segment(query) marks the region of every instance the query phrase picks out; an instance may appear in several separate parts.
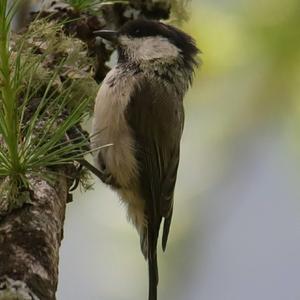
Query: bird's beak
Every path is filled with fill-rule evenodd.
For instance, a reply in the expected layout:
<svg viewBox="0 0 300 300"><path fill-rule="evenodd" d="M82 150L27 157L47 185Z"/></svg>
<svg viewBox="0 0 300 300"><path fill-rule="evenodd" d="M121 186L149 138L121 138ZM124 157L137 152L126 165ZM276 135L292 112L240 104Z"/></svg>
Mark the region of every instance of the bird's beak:
<svg viewBox="0 0 300 300"><path fill-rule="evenodd" d="M118 39L118 31L110 30L97 30L99 31L94 31L95 36L100 36L102 38L112 42L116 43Z"/></svg>

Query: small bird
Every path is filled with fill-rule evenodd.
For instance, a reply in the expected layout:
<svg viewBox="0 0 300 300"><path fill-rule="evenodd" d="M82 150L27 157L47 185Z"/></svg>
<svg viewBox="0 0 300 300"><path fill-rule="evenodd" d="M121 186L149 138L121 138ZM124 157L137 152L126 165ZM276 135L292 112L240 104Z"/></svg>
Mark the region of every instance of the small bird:
<svg viewBox="0 0 300 300"><path fill-rule="evenodd" d="M94 152L95 167L102 173L101 179L117 192L127 209L128 218L136 228L140 236L141 249L144 256L148 261L149 283L149 300L157 300L158 271L157 262L157 242L161 223L163 220L162 248L165 252L173 211L173 197L179 161L180 144L184 123L183 97L191 84L195 68L198 64L197 55L199 51L191 37L182 31L172 26L156 21L140 19L127 22L118 31L106 30L96 31L94 34L114 43L117 47L118 59L117 63L106 76L98 92L95 105L91 143L93 150L105 144L114 144L110 147L106 147Z"/></svg>

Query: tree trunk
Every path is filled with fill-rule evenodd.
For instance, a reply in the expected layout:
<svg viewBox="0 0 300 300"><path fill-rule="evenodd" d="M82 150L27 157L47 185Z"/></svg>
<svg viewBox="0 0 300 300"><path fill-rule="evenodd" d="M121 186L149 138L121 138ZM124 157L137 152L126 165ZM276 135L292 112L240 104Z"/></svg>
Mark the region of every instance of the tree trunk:
<svg viewBox="0 0 300 300"><path fill-rule="evenodd" d="M0 225L0 300L27 300L31 299L38 300L54 300L58 281L58 271L59 249L63 235L63 227L67 196L67 181L65 177L61 176L54 187L50 186L46 181L36 178L31 181L34 188L30 198L31 203L25 205L21 208L13 211L1 220Z"/></svg>

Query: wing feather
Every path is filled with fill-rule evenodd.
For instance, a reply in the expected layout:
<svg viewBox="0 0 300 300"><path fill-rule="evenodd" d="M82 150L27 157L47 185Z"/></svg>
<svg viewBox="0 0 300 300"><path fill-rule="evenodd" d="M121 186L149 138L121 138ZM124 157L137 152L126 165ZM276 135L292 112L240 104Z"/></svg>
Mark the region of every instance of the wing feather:
<svg viewBox="0 0 300 300"><path fill-rule="evenodd" d="M169 233L173 209L173 197L179 159L179 146L183 124L183 110L182 101L175 91L167 90L165 85L158 81L150 80L139 80L139 85L132 94L126 110L126 117L133 134L136 143L135 156L139 166L140 189L142 193L142 197L145 201L145 213L147 225L141 235L141 246L143 253L148 260L149 284L149 300L157 300L157 295L158 274L157 257L157 243L161 221L164 217L164 225L162 241L163 250L165 250Z"/></svg>
<svg viewBox="0 0 300 300"><path fill-rule="evenodd" d="M141 181L140 180L141 189L146 202L146 215L148 223L148 227L153 227L154 232L153 237L156 240L151 243L156 247L159 228L163 217L164 219L163 248L165 249L172 217L173 203L173 197L179 159L179 144L182 132L184 117L182 100L175 90L167 89L165 85L160 81L150 80L143 78L135 89L131 95L129 103L126 112L126 117L135 139L136 143L136 158L138 162Z"/></svg>

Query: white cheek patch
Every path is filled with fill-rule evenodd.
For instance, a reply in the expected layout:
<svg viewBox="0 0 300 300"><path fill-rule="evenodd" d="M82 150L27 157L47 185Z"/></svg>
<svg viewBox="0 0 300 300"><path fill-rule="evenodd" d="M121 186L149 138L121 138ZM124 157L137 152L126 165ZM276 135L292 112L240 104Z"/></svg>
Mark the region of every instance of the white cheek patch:
<svg viewBox="0 0 300 300"><path fill-rule="evenodd" d="M132 58L138 60L148 60L162 58L174 58L178 56L180 52L179 48L178 48L167 40L168 39L159 36L153 37L135 38L131 38L124 36L119 39L121 44L126 50L128 55Z"/></svg>

